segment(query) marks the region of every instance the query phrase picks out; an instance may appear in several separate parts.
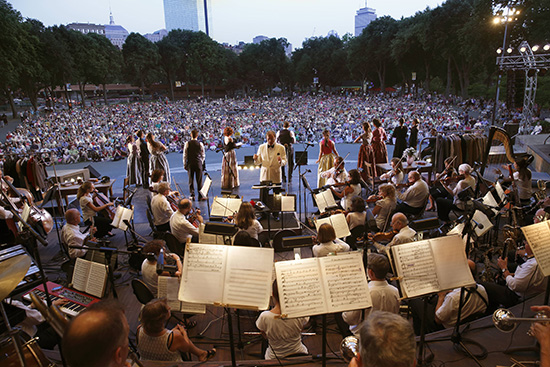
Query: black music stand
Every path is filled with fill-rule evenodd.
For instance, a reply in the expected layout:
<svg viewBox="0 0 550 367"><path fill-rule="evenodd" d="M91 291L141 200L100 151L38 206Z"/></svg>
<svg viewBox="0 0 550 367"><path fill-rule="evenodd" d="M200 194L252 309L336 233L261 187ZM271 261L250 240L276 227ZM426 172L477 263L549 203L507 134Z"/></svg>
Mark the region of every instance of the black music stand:
<svg viewBox="0 0 550 367"><path fill-rule="evenodd" d="M306 149L303 151L296 151L295 154L295 164L294 171L298 166L299 172L299 186L298 190L299 198L299 220L302 221L302 207L301 203L302 187L301 188L302 182L302 178L304 177L301 172L301 166L303 165L307 165L308 159L307 149L310 147L306 143ZM304 175L308 172L312 172L310 170L305 170ZM305 216L307 216L307 212L306 211ZM304 195L305 197L305 192Z"/></svg>
<svg viewBox="0 0 550 367"><path fill-rule="evenodd" d="M225 246L226 245L231 245L231 239L239 230L236 225L237 224L232 223L216 222L206 222L205 224L204 233L210 234L219 235L223 236Z"/></svg>
<svg viewBox="0 0 550 367"><path fill-rule="evenodd" d="M294 249L295 260L301 258L301 248L306 247L311 247L313 244L313 239L311 235L301 235L297 236L293 236L285 237L282 240L282 247L286 249Z"/></svg>

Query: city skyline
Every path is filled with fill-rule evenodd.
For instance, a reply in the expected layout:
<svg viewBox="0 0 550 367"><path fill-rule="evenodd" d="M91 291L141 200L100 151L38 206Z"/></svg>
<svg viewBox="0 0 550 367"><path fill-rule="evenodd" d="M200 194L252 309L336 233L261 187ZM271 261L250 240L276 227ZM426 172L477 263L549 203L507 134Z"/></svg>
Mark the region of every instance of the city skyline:
<svg viewBox="0 0 550 367"><path fill-rule="evenodd" d="M211 0L209 12L212 23L209 25L211 37L221 43L238 44L240 40L250 44L254 37L260 35L279 38L283 37L293 44L293 49L300 48L304 40L311 37L327 36L328 32L334 30L341 36L347 33L354 34L354 18L357 10L365 6L365 0L347 0L340 2L329 0ZM109 24L109 11L112 11L116 24L124 27L130 32L137 32L141 34L152 33L165 27L163 0L97 0L93 1L75 0L13 0L9 3L25 17L37 19L47 26L77 22L103 24ZM410 16L429 7L434 8L441 4L441 0L420 0L398 1L368 0L367 7L376 9L377 17L389 15L396 19Z"/></svg>

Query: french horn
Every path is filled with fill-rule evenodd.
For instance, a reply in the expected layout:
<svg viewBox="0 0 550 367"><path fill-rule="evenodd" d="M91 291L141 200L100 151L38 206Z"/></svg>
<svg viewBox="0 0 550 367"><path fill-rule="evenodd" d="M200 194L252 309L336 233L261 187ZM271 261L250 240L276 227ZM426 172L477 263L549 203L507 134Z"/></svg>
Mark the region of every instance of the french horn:
<svg viewBox="0 0 550 367"><path fill-rule="evenodd" d="M353 358L357 356L358 351L359 347L358 343L359 343L358 339L354 336L349 336L345 338L341 342L340 346L340 350L345 361L349 363Z"/></svg>

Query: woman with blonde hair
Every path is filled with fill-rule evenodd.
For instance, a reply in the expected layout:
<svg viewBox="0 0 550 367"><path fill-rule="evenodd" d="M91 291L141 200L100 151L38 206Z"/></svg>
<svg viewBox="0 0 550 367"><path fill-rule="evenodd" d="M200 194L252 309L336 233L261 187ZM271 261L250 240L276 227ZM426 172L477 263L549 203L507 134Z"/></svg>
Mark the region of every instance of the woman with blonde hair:
<svg viewBox="0 0 550 367"><path fill-rule="evenodd" d="M181 353L190 353L194 355L202 362L209 360L217 353L215 348L208 351L202 350L195 346L189 338L183 325L178 324L171 331L165 327L166 323L171 316L170 309L167 303L166 299L154 299L145 305L142 309L139 317L141 324L137 330L136 337L137 347L141 360L164 361L182 362Z"/></svg>
<svg viewBox="0 0 550 367"><path fill-rule="evenodd" d="M150 131L146 136L147 146L150 153L149 162L149 167L151 174L155 169L160 169L164 170L165 174L166 182L171 182L170 169L165 153L167 149L162 143L156 140L153 134Z"/></svg>
<svg viewBox="0 0 550 367"><path fill-rule="evenodd" d="M111 224L111 220L107 217L96 215L101 211L115 205L111 201L101 206L96 206L93 200L92 193L96 191L93 183L88 181L83 183L78 189L77 196L82 212L84 223L86 225L92 225L97 228L96 237L99 238L107 236L111 237L114 236L110 231L114 228Z"/></svg>

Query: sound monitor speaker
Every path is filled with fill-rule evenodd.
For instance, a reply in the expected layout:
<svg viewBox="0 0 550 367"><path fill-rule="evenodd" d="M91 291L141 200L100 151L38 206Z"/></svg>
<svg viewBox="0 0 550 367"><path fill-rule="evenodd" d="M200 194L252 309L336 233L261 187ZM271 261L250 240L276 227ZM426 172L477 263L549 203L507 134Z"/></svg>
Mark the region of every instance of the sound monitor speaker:
<svg viewBox="0 0 550 367"><path fill-rule="evenodd" d="M300 235L298 236L292 236L284 237L282 240L282 247L288 249L290 249L302 247L308 247L312 246L313 242L312 236L310 235Z"/></svg>
<svg viewBox="0 0 550 367"><path fill-rule="evenodd" d="M83 167L89 170L90 178L95 178L100 179L102 176L97 170L92 167L92 165L88 165L88 166Z"/></svg>

